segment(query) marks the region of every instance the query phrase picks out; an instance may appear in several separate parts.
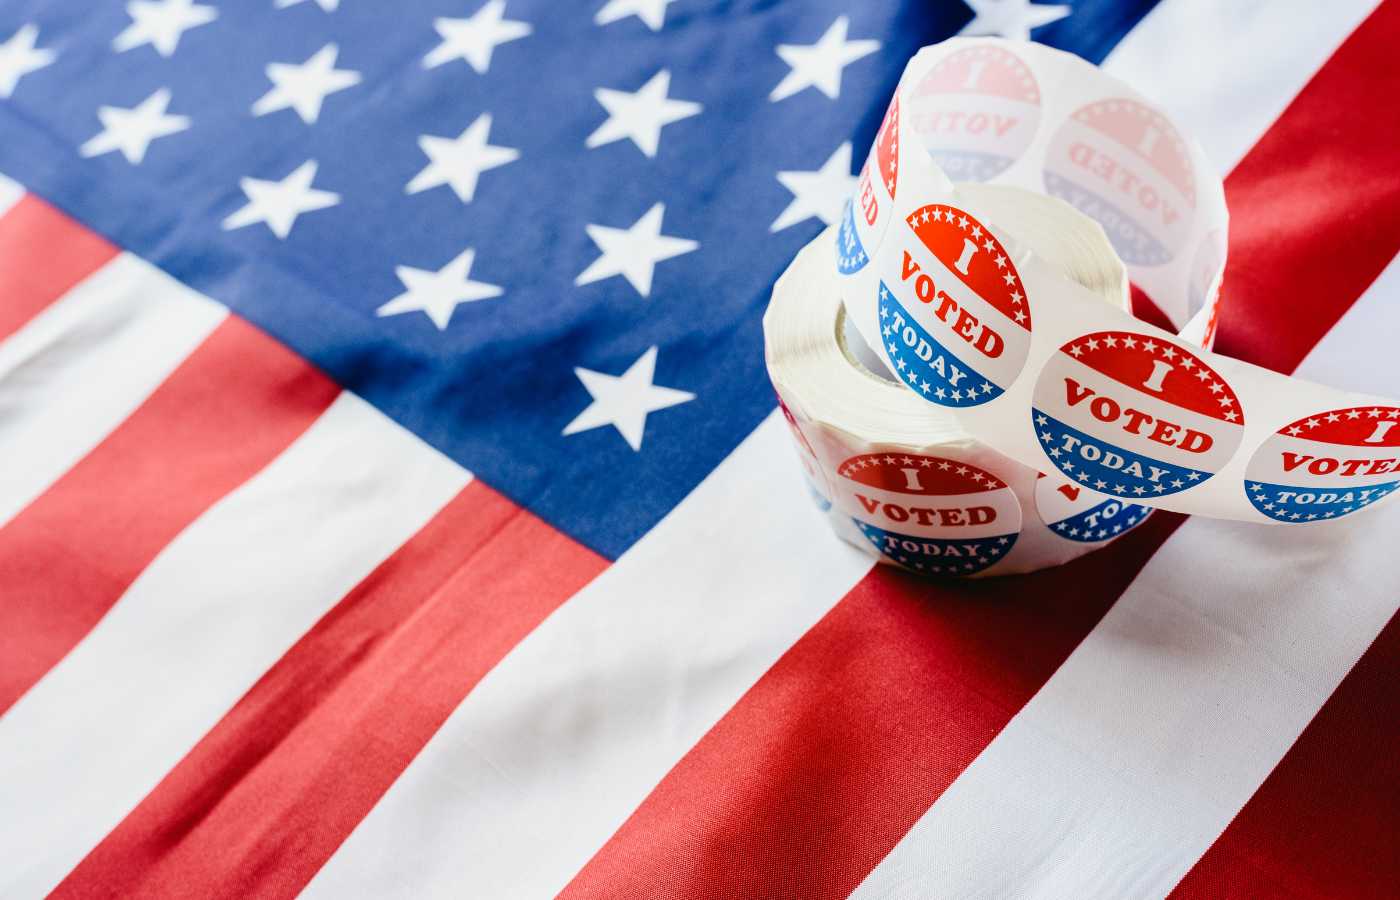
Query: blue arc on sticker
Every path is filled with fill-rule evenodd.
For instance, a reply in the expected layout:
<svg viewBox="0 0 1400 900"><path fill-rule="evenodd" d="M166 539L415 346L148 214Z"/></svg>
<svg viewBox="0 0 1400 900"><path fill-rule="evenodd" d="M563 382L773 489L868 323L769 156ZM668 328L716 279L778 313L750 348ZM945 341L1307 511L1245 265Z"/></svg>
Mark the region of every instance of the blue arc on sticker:
<svg viewBox="0 0 1400 900"><path fill-rule="evenodd" d="M1172 257L1166 246L1113 203L1063 177L1047 171L1044 175L1047 192L1065 200L1101 225L1104 229L1114 249L1125 263L1159 265L1168 262Z"/></svg>
<svg viewBox="0 0 1400 900"><path fill-rule="evenodd" d="M870 261L856 230L852 202L848 199L838 233L836 250L838 271L843 274L851 274L865 267Z"/></svg>
<svg viewBox="0 0 1400 900"><path fill-rule="evenodd" d="M1008 552L1016 541L1017 533L974 538L952 539L910 536L888 531L853 518L867 539L877 551L887 558L909 569L926 573L967 575L979 572L994 564Z"/></svg>
<svg viewBox="0 0 1400 900"><path fill-rule="evenodd" d="M1175 465L1130 451L1088 435L1033 407L1031 413L1037 439L1053 464L1066 475L1078 483L1104 494L1126 498L1162 496L1173 494L1203 482L1214 473Z"/></svg>
<svg viewBox="0 0 1400 900"><path fill-rule="evenodd" d="M1050 525L1061 538L1081 542L1097 542L1116 537L1129 531L1142 524L1152 510L1148 507L1116 499L1108 498L1088 510L1065 518Z"/></svg>
<svg viewBox="0 0 1400 900"><path fill-rule="evenodd" d="M1364 509L1391 493L1400 485L1400 481L1365 486L1303 487L1245 480L1245 491L1252 505L1263 514L1281 522L1298 523L1337 518Z"/></svg>
<svg viewBox="0 0 1400 900"><path fill-rule="evenodd" d="M896 303L886 284L881 280L879 291L879 312L882 338L893 371L924 399L940 406L965 408L982 404L1000 396L1004 391L948 351Z"/></svg>

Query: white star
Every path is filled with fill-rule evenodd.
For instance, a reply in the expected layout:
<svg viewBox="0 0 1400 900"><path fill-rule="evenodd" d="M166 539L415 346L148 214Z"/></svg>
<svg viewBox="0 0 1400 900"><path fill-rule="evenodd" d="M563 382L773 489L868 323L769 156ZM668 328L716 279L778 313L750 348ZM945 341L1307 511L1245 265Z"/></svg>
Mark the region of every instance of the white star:
<svg viewBox="0 0 1400 900"><path fill-rule="evenodd" d="M694 400L696 395L685 391L653 385L657 346L652 346L619 377L579 367L573 370L594 400L562 430L565 436L608 425L614 426L634 451L640 451L648 413Z"/></svg>
<svg viewBox="0 0 1400 900"><path fill-rule="evenodd" d="M314 160L308 160L280 181L270 181L247 177L240 179L240 186L250 202L223 220L222 226L226 231L262 222L280 239L286 239L299 214L339 205L340 196L335 193L311 188L319 164Z"/></svg>
<svg viewBox="0 0 1400 900"><path fill-rule="evenodd" d="M676 0L609 0L595 16L595 24L602 26L630 16L635 16L644 22L652 31L660 31L663 26L667 6Z"/></svg>
<svg viewBox="0 0 1400 900"><path fill-rule="evenodd" d="M999 36L1015 40L1030 40L1030 31L1068 16L1071 11L1070 6L1061 4L1051 5L1032 4L1029 0L963 0L974 12L974 17L962 30L961 34L971 36Z"/></svg>
<svg viewBox="0 0 1400 900"><path fill-rule="evenodd" d="M326 12L334 12L338 8L339 0L316 0L317 5ZM276 7L280 9L289 7L303 2L303 0L276 0Z"/></svg>
<svg viewBox="0 0 1400 900"><path fill-rule="evenodd" d="M499 45L525 37L532 33L532 25L522 21L504 19L505 0L489 0L475 14L464 19L438 17L433 23L443 41L425 56L423 62L424 68L433 68L456 59L464 60L480 75L488 71L494 49Z"/></svg>
<svg viewBox="0 0 1400 900"><path fill-rule="evenodd" d="M161 56L169 57L174 53L184 31L214 21L218 14L214 7L194 3L190 0L131 0L126 8L133 21L113 41L113 48L119 53L150 43Z"/></svg>
<svg viewBox="0 0 1400 900"><path fill-rule="evenodd" d="M586 138L587 148L595 148L628 137L647 157L656 157L661 131L666 125L699 114L703 107L699 103L668 98L670 72L663 69L654 74L635 94L601 87L594 91L595 98L608 112L608 119Z"/></svg>
<svg viewBox="0 0 1400 900"><path fill-rule="evenodd" d="M376 310L376 315L382 317L417 311L425 312L439 330L445 330L457 305L462 303L497 297L504 293L499 286L473 281L469 277L475 254L474 248L468 248L436 272L403 265L396 267L396 274L407 290L385 303Z"/></svg>
<svg viewBox="0 0 1400 900"><path fill-rule="evenodd" d="M20 79L25 75L51 64L57 56L52 49L40 49L35 47L38 35L38 27L32 24L26 24L18 29L9 39L0 44L0 98L7 98L11 96Z"/></svg>
<svg viewBox="0 0 1400 900"><path fill-rule="evenodd" d="M190 119L185 116L165 114L172 96L167 88L160 88L135 107L130 109L106 106L100 106L97 113L104 129L82 145L78 151L85 157L93 157L118 149L132 165L141 163L151 141L190 128Z"/></svg>
<svg viewBox="0 0 1400 900"><path fill-rule="evenodd" d="M360 72L335 68L338 52L337 44L329 43L324 46L302 64L271 63L266 66L266 75L273 83L273 87L253 104L251 110L254 116L260 116L283 109L293 108L306 124L314 123L317 119L326 96L358 84L361 80Z"/></svg>
<svg viewBox="0 0 1400 900"><path fill-rule="evenodd" d="M488 144L488 138L493 118L490 113L481 113L456 139L426 135L419 136L419 146L431 161L406 186L405 193L412 194L447 184L464 204L470 202L473 198L479 176L484 171L510 163L519 157L519 150Z"/></svg>
<svg viewBox="0 0 1400 900"><path fill-rule="evenodd" d="M588 235L603 253L574 280L579 287L621 273L643 298L649 296L655 265L661 261L696 250L699 246L698 242L688 239L662 235L660 231L664 214L664 204L658 202L628 229L621 229L592 224L585 225Z"/></svg>
<svg viewBox="0 0 1400 900"><path fill-rule="evenodd" d="M857 180L851 173L852 144L847 142L838 147L818 171L782 171L777 174L778 181L793 194L793 199L770 226L770 232L776 232L815 216L829 226L838 221Z"/></svg>
<svg viewBox="0 0 1400 900"><path fill-rule="evenodd" d="M849 21L845 15L838 17L816 43L811 45L777 45L776 52L789 67L789 71L770 94L770 100L776 102L791 96L808 87L815 87L830 99L839 97L842 71L845 66L878 50L881 44L877 41L868 39L846 41Z"/></svg>

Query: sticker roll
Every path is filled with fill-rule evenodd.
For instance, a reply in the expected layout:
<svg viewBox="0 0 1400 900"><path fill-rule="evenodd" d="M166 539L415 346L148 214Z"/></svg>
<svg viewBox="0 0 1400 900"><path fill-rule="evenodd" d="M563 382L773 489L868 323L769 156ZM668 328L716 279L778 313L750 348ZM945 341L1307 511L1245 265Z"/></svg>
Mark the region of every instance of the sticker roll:
<svg viewBox="0 0 1400 900"><path fill-rule="evenodd" d="M1098 548L1138 526L1148 516L1148 508L1103 495L1055 475L1045 475L1010 458L964 431L953 413L925 403L915 393L934 389L926 379L907 385L851 329L829 267L830 229L803 249L777 283L764 321L766 361L814 502L839 536L889 564L927 575L973 577L1021 573L1060 564ZM1107 307L1128 308L1126 272L1110 250L1102 228L1057 200L1006 187L971 185L966 190L987 208L1016 223L1016 240L1035 245L1044 259Z"/></svg>
<svg viewBox="0 0 1400 900"><path fill-rule="evenodd" d="M1391 494L1400 476L1400 402L1328 388L1211 353L1229 230L1223 187L1198 145L1147 99L1085 61L1039 44L960 37L919 51L904 72L828 249L827 274L863 343L922 406L952 416L963 433L1026 467L1127 503L1259 523L1311 524L1357 513ZM1008 208L956 179L1054 197L1101 225L1109 243L1102 250L1124 267L1136 295L1157 308L1175 332L1136 319L1125 305L1103 303L1096 293L1019 236L1025 207Z"/></svg>

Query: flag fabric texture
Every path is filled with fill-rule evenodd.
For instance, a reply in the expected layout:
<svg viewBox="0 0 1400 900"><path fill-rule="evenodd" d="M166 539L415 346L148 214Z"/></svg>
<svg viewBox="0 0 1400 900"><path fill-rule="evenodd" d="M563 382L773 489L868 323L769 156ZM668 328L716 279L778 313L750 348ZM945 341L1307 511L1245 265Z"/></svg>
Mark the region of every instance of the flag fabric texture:
<svg viewBox="0 0 1400 900"><path fill-rule="evenodd" d="M0 7L0 897L794 897L1389 896L1400 886L1400 553L1400 506L1315 528L1278 529L1160 514L1118 543L1052 571L980 582L924 582L879 566L834 539L811 508L763 367L760 319L772 282L802 244L835 219L905 61L919 47L959 33L1030 37L1082 55L1155 98L1202 141L1225 179L1233 219L1218 348L1229 355L1345 388L1400 393L1393 341L1400 326L1400 117L1400 1L911 0L907 2L660 0L249 0L5 0Z"/></svg>

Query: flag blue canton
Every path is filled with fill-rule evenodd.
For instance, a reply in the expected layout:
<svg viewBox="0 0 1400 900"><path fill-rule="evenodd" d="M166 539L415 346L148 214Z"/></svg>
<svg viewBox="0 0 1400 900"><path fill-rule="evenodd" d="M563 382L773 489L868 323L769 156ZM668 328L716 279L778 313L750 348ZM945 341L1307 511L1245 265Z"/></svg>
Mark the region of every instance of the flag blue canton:
<svg viewBox="0 0 1400 900"><path fill-rule="evenodd" d="M829 214L778 174L832 173L848 140L857 167L906 60L918 47L954 35L973 15L959 0L880 4L825 2L558 3L547 0L194 4L182 3L185 28L143 26L121 5L30 1L0 10L0 39L37 22L39 46L56 51L51 62L26 74L0 109L0 167L84 222L258 324L494 487L605 556L615 558L671 509L770 412L775 402L763 370L760 319L772 281ZM1152 7L1148 1L1083 0L1034 36L1097 61ZM804 79L779 49L823 43L842 60L833 84ZM629 6L660 10L659 30L641 14L605 16ZM494 40L481 47L482 18L495 12Z"/></svg>

